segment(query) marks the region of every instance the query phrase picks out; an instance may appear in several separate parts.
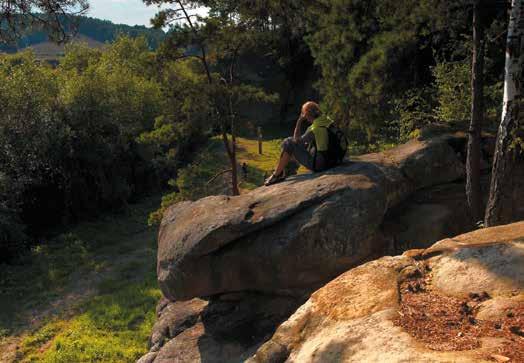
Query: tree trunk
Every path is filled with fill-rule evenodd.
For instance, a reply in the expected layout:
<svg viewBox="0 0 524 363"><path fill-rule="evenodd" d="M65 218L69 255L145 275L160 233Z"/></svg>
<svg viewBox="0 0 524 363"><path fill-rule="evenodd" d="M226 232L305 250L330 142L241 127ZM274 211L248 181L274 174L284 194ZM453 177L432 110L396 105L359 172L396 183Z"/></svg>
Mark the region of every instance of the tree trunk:
<svg viewBox="0 0 524 363"><path fill-rule="evenodd" d="M231 179L232 187L232 194L236 196L240 195L240 191L238 185L238 167L236 155L236 137L232 135L232 157L230 158L232 173L232 181Z"/></svg>
<svg viewBox="0 0 524 363"><path fill-rule="evenodd" d="M480 173L480 166L481 152L480 148L481 134L481 128L483 120L483 79L484 57L484 34L483 23L481 14L482 4L482 0L475 0L473 19L473 55L472 66L471 89L472 94L471 117L467 149L467 155L466 170L467 174L466 191L468 205L473 222L476 223L481 220L481 196Z"/></svg>
<svg viewBox="0 0 524 363"><path fill-rule="evenodd" d="M524 0L512 0L512 5L508 30L506 56L504 90L504 98L502 120L498 132L494 158L489 199L484 222L487 227L508 223L512 221L513 213L513 172L515 168L516 149L515 144L515 134L519 128L520 104L522 100L522 87L521 82L524 77Z"/></svg>
<svg viewBox="0 0 524 363"><path fill-rule="evenodd" d="M259 155L262 155L263 153L263 140L262 127L259 126L257 130L258 142L258 149Z"/></svg>
<svg viewBox="0 0 524 363"><path fill-rule="evenodd" d="M231 175L232 191L232 195L241 195L238 187L238 171L236 157L236 139L233 133L232 138L232 143L230 144L227 133L224 129L222 132L222 139L224 144L230 161L231 167L232 177Z"/></svg>
<svg viewBox="0 0 524 363"><path fill-rule="evenodd" d="M232 195L240 195L238 187L238 179L236 157L236 140L233 129L234 123L232 107L230 103L231 118L232 145L230 145L226 131L224 129L222 134L223 142L231 164L232 178ZM210 68L207 59L206 49L204 43L199 43L201 54L199 58L205 70L207 79L209 84L213 84L213 79L211 75ZM191 20L191 16L187 12L186 8L181 0L176 0L189 26L194 34L198 36L198 31ZM233 63L230 70L231 83L232 83L233 75L234 63Z"/></svg>

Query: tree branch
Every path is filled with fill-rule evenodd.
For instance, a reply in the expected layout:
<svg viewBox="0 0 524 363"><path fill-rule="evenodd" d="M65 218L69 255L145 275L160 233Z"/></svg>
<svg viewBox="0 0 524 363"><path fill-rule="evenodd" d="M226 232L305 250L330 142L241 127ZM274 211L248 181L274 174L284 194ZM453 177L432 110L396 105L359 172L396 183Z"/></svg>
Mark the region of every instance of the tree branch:
<svg viewBox="0 0 524 363"><path fill-rule="evenodd" d="M206 184L206 186L207 186L213 182L215 180L222 175L223 175L229 172L232 172L232 169L228 169L220 172L211 178Z"/></svg>

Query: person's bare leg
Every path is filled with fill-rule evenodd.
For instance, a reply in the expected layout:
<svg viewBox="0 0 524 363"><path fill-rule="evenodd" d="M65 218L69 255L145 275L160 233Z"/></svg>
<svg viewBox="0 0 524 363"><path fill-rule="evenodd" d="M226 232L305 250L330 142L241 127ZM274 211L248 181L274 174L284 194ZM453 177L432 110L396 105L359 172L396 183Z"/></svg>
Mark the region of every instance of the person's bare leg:
<svg viewBox="0 0 524 363"><path fill-rule="evenodd" d="M292 158L291 155L285 152L283 152L280 158L276 169L274 173L274 175L279 176L284 170L286 166L287 166L291 159Z"/></svg>

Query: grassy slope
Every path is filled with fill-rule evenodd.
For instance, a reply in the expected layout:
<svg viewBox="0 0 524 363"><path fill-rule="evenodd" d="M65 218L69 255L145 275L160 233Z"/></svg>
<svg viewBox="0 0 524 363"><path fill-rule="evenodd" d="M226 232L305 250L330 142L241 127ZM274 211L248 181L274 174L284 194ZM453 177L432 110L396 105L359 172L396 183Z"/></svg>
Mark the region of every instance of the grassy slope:
<svg viewBox="0 0 524 363"><path fill-rule="evenodd" d="M58 61L60 57L64 56L65 50L65 44L57 44L50 41L43 42L27 47L33 51L37 59L41 60L50 61ZM83 35L79 35L71 42L80 44L84 44L91 48L102 48L105 44Z"/></svg>
<svg viewBox="0 0 524 363"><path fill-rule="evenodd" d="M158 206L159 198L151 198L139 204L132 206L122 215L106 216L95 222L82 224L72 229L67 235L54 241L47 247L38 247L24 265L15 269L2 266L2 295L0 299L0 331L4 337L0 339L0 361L85 362L101 361L106 362L132 362L146 351L147 337L154 321L155 306L160 296L155 277L155 244L156 230L146 226L147 215Z"/></svg>
<svg viewBox="0 0 524 363"><path fill-rule="evenodd" d="M0 267L0 288L2 292L0 299L0 361L43 362L132 362L147 351L147 338L154 322L155 306L160 296L156 281L155 269L156 247L156 228L146 227L147 215L158 207L159 198L152 198L131 207L122 215L105 216L94 222L81 224L59 238L36 249L22 267ZM240 184L244 190L253 188L262 184L264 173L272 170L280 153L279 140L263 142L264 155L258 155L258 141L244 138L238 138L238 159L240 164L247 162L249 169L248 178ZM199 173L191 175L189 182L195 184L197 176L201 177L200 184L209 176L229 167L220 140L211 140L208 149L194 163Z"/></svg>

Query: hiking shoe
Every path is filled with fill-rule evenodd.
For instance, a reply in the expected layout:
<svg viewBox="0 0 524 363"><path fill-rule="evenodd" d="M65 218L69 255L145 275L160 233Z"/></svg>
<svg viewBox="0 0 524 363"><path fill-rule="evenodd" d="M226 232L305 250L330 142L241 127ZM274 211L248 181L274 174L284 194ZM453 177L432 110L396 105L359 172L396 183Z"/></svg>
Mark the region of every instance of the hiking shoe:
<svg viewBox="0 0 524 363"><path fill-rule="evenodd" d="M285 180L285 173L282 172L279 176L278 174L278 176L273 173L264 183L265 186L269 186L283 181Z"/></svg>

